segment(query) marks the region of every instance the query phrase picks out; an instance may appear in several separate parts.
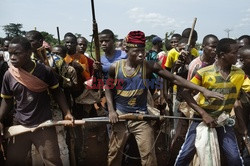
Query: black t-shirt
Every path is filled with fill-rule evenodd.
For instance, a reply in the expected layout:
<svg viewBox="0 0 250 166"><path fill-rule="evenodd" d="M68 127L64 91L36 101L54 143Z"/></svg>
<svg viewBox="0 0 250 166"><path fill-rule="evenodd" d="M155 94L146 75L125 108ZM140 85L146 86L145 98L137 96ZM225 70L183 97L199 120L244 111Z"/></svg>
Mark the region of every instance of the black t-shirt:
<svg viewBox="0 0 250 166"><path fill-rule="evenodd" d="M2 60L1 62L0 60L0 92L1 90L2 83L3 81L3 77L5 73L8 69L8 65L7 62L6 62Z"/></svg>
<svg viewBox="0 0 250 166"><path fill-rule="evenodd" d="M7 98L14 97L15 102L16 100L15 114L14 116L17 123L27 126L35 126L43 122L52 118L52 114L50 108L50 98L48 94L48 91L46 90L40 93L31 91L23 85L21 83L17 82L15 78L11 75L9 71L7 71L4 76L2 88L1 95L3 98ZM55 88L59 86L58 81L55 76L52 70L48 67L42 64L36 62L36 66L32 74L42 80L49 85L49 88Z"/></svg>

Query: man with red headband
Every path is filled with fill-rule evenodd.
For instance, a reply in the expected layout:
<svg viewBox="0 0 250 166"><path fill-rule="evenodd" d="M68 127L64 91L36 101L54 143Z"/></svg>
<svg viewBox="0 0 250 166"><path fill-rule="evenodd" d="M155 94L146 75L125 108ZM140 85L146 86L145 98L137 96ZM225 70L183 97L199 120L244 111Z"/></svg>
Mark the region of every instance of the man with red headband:
<svg viewBox="0 0 250 166"><path fill-rule="evenodd" d="M112 84L107 84L105 93L106 95L109 113L110 122L113 124L109 147L108 160L108 166L114 166L121 165L124 146L130 133L134 135L137 142L141 158L141 164L144 166L156 166L157 164L154 146L154 132L150 122L146 121L129 121L117 123L118 121L118 115L128 113L135 113L148 114L147 105L147 96L148 88L155 81L151 79L153 72L166 79L170 80L175 84L202 92L205 96L223 99L223 96L217 93L211 92L204 88L197 86L178 76L172 74L160 66L157 62L151 61L145 61L145 36L143 32L139 31L131 31L126 38L127 42L126 51L129 58L118 61L111 65L109 72L109 78L107 81ZM203 119L206 123L206 118Z"/></svg>

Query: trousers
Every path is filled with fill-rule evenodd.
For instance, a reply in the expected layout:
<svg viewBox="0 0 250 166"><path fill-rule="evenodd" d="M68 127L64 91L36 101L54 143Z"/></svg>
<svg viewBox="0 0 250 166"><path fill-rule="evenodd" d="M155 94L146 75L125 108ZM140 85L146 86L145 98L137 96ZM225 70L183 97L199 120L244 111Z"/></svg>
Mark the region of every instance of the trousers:
<svg viewBox="0 0 250 166"><path fill-rule="evenodd" d="M243 165L243 161L240 155L239 150L237 143L236 137L235 136L233 127L226 126L222 127L219 127L215 128L217 133L220 150L225 156L228 164L229 162L231 166L238 166ZM199 124L201 122L193 121L188 130L185 140L184 144L182 146L176 159L175 166L188 166L192 160L196 152L195 145L196 132L196 128Z"/></svg>
<svg viewBox="0 0 250 166"><path fill-rule="evenodd" d="M28 153L31 149L31 145L34 144L34 145L40 154L44 164L47 166L61 166L62 162L60 158L60 153L57 138L55 127L48 127L50 128L39 129L33 132L21 134L11 138L8 145L7 150L7 158L6 165L10 165L11 166L16 165L16 166L20 165L21 166L25 165L25 160L28 154Z"/></svg>
<svg viewBox="0 0 250 166"><path fill-rule="evenodd" d="M109 145L108 160L108 165L111 166L117 166L121 165L123 153L123 150L127 140L130 134L134 134L138 147L141 158L141 162L142 166L157 166L157 162L156 157L154 145L154 134L153 129L151 125L149 122L143 121L129 121L127 122L119 122L115 124L112 125L112 129L111 134Z"/></svg>

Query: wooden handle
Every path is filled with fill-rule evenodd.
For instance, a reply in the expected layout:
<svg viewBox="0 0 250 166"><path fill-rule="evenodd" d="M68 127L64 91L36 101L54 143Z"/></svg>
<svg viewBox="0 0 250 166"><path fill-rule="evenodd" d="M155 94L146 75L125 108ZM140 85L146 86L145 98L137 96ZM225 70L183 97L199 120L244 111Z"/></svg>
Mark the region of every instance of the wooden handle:
<svg viewBox="0 0 250 166"><path fill-rule="evenodd" d="M192 37L193 32L196 24L197 18L195 17L193 22L190 34L188 40L188 47L190 45Z"/></svg>

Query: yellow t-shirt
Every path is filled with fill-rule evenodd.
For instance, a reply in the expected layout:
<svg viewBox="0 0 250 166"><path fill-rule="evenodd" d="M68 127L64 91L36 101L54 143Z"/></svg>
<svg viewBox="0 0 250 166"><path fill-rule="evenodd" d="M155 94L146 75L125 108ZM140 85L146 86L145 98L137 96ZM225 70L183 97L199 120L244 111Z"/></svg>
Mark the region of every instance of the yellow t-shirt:
<svg viewBox="0 0 250 166"><path fill-rule="evenodd" d="M175 62L177 61L180 54L175 48L172 48L168 53L167 60L165 64L165 67L170 68L172 68ZM197 49L193 48L191 50L191 55L195 56L193 57L198 57L199 55L199 53Z"/></svg>
<svg viewBox="0 0 250 166"><path fill-rule="evenodd" d="M198 105L204 109L207 113L213 117L218 117L221 113L225 111L225 112L230 113L239 94L241 87L245 92L250 92L250 82L248 78L245 74L243 70L234 66L231 67L231 71L227 79L224 79L217 68L216 65L211 65L197 71L196 75L192 78L191 82L195 84L206 88L212 91L218 92L224 95L224 99L223 101L218 99L213 98L208 100L200 93L198 99Z"/></svg>
<svg viewBox="0 0 250 166"><path fill-rule="evenodd" d="M180 54L175 48L172 48L168 53L167 60L165 64L165 68L166 67L171 69L176 61L177 61ZM193 48L191 50L191 55L196 56L194 57L198 57L199 55L199 53L197 49ZM176 92L177 92L177 87L175 84L173 87L173 91Z"/></svg>

